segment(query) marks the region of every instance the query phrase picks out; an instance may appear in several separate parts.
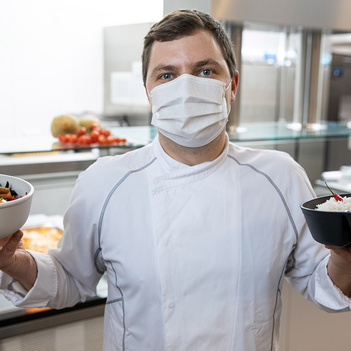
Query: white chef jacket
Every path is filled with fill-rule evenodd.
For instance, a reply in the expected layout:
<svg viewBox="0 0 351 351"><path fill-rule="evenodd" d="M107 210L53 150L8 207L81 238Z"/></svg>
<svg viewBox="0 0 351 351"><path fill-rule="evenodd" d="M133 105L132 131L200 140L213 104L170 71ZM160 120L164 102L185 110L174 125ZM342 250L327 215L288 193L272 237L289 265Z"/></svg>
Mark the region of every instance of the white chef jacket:
<svg viewBox="0 0 351 351"><path fill-rule="evenodd" d="M155 351L258 351L277 350L281 310L281 290L284 276L299 292L325 310L349 310L350 300L333 285L326 272L329 251L312 239L300 208L301 203L312 198L314 194L305 172L291 157L282 152L244 148L227 142L225 149L217 159L191 167L177 162L164 153L157 136L153 143L141 149L119 156L101 158L78 177L64 221L65 231L57 249L50 250L48 255L32 252L38 266L38 278L30 292L22 292L9 276L2 275L0 285L2 293L18 306L64 308L96 294L96 286L105 270L108 277L108 293L104 321L104 350Z"/></svg>

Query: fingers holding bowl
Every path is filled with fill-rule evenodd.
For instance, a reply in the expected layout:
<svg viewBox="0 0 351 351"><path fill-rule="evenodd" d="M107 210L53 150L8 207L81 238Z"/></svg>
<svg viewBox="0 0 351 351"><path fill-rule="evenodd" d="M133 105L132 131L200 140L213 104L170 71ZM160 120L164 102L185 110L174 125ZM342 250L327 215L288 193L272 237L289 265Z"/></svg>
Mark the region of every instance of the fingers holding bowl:
<svg viewBox="0 0 351 351"><path fill-rule="evenodd" d="M20 230L16 231L13 235L0 239L0 270L1 270L7 267L11 264L12 257L13 257L17 249L24 249L23 245L21 240L23 236L23 232Z"/></svg>

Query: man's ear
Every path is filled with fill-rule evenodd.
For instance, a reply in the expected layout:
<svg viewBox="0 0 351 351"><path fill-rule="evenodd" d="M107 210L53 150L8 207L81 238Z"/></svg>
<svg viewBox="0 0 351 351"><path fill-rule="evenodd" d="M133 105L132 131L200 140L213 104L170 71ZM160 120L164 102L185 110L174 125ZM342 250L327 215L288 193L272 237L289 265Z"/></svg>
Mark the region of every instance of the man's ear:
<svg viewBox="0 0 351 351"><path fill-rule="evenodd" d="M146 94L149 104L149 110L152 114L152 102L147 90L146 86L144 85L145 90Z"/></svg>
<svg viewBox="0 0 351 351"><path fill-rule="evenodd" d="M235 101L235 97L237 89L239 82L239 72L236 70L231 82L231 103Z"/></svg>

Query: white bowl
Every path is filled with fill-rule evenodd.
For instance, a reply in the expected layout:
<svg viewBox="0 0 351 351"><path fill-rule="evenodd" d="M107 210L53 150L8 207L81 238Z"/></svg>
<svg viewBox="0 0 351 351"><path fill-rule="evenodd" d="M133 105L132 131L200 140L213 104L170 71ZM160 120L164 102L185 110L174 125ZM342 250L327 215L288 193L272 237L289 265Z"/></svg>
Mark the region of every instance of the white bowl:
<svg viewBox="0 0 351 351"><path fill-rule="evenodd" d="M22 227L27 220L30 211L32 199L34 192L34 188L31 184L24 180L19 178L7 175L0 174L0 181L1 187L5 187L7 180L9 183L11 188L16 191L19 196L23 197L6 203L0 203L0 238L3 238L13 234Z"/></svg>

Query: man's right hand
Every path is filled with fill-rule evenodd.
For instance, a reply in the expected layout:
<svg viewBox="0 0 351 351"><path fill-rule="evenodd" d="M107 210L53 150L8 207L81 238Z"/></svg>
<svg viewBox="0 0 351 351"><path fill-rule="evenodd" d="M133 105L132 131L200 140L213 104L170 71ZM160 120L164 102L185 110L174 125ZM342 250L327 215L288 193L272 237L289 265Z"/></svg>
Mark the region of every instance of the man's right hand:
<svg viewBox="0 0 351 351"><path fill-rule="evenodd" d="M21 283L23 287L29 291L33 286L35 282L37 275L37 266L35 261L31 254L24 249L21 239L24 233L20 230L12 235L2 239L0 239L0 270L9 275L14 279L20 283Z"/></svg>

